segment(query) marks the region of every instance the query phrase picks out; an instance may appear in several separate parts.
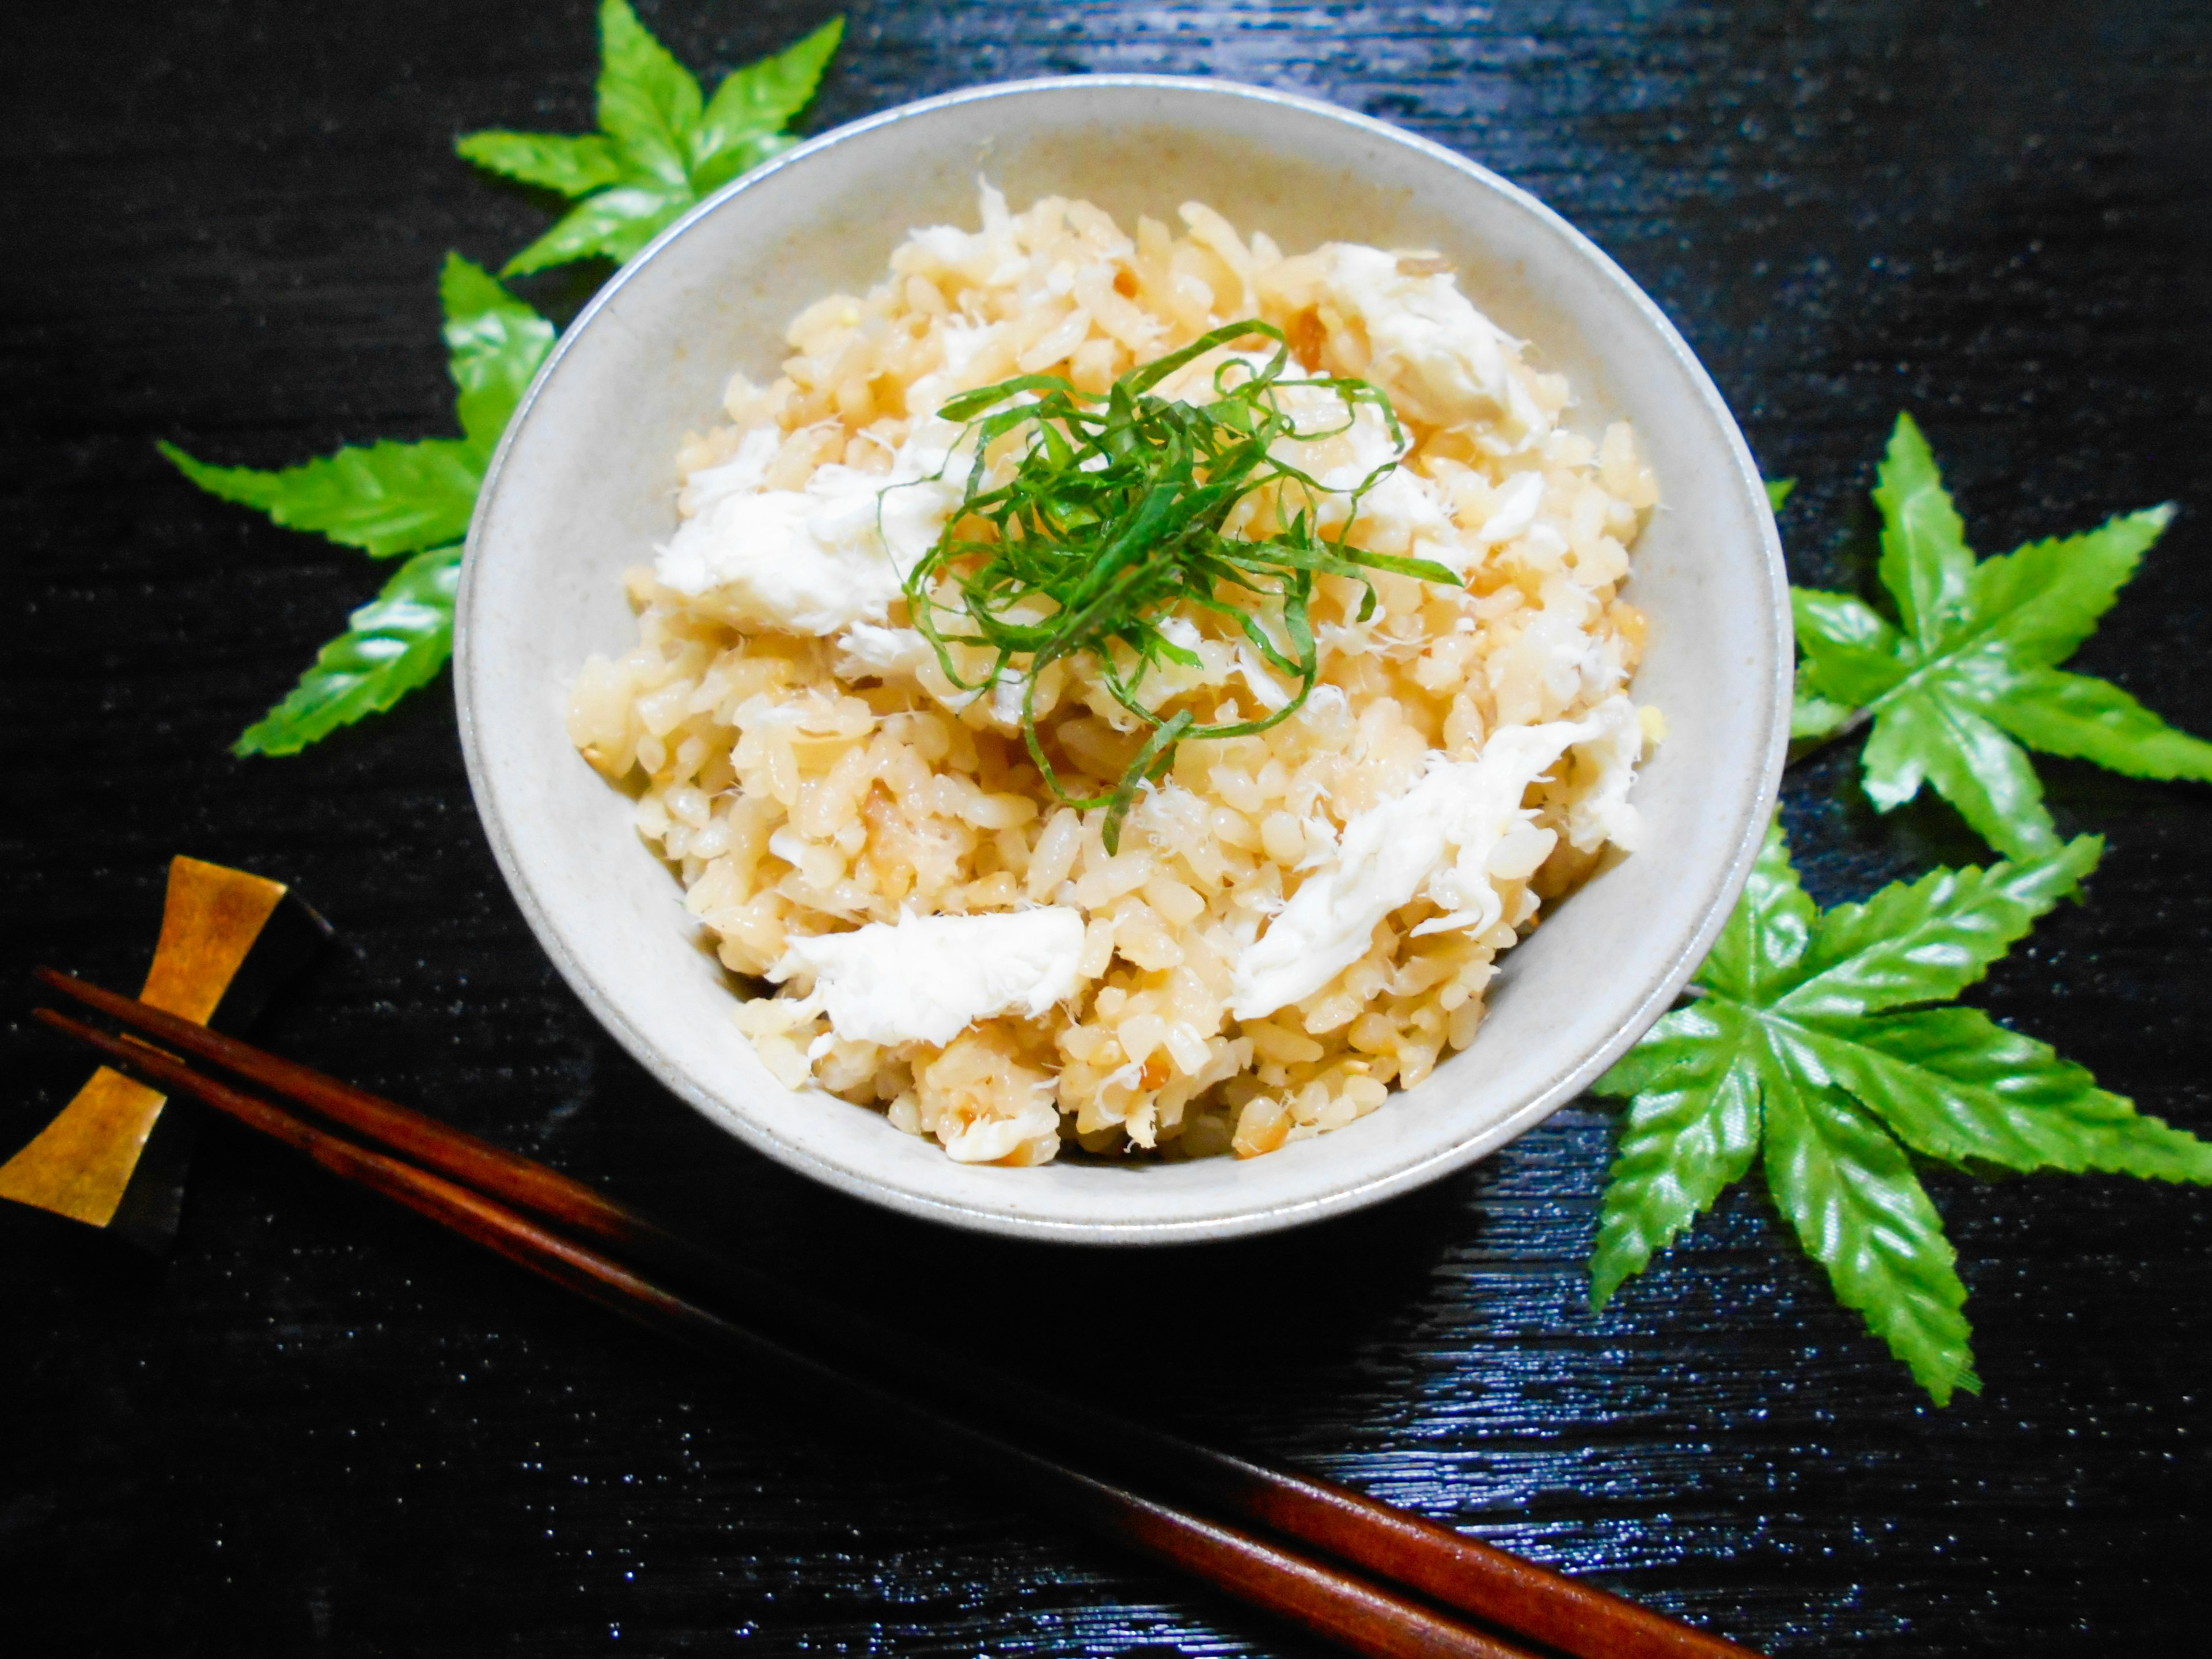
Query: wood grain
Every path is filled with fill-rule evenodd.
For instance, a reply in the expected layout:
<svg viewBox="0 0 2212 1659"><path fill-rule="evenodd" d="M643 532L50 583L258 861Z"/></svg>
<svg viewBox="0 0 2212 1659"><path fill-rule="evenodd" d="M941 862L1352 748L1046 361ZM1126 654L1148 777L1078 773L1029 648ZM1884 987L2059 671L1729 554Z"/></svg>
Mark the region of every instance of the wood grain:
<svg viewBox="0 0 2212 1659"><path fill-rule="evenodd" d="M583 1014L532 944L480 840L442 689L295 761L237 763L224 751L386 573L191 492L152 453L160 436L222 461L275 465L347 442L452 430L434 293L445 248L495 262L543 227L541 207L453 161L452 136L485 125L577 129L590 118L590 7L584 3L39 8L3 58L0 483L9 530L0 702L10 985L41 958L119 984L143 965L176 852L285 879L339 926L343 944L259 1029L271 1045L554 1163L751 1261L1181 1430L1353 1485L1782 1653L2089 1654L2190 1645L2212 1613L2197 1542L2212 1506L2205 1358L2212 1342L2212 1200L2122 1180L1931 1181L1968 1280L1985 1395L1936 1413L1803 1266L1757 1194L1739 1194L1600 1320L1583 1310L1581 1267L1609 1147L1605 1115L1577 1107L1474 1170L1386 1210L1277 1241L1131 1257L971 1240L860 1209L756 1159L658 1091ZM1984 552L2167 498L2183 514L2080 661L2197 732L2212 732L2206 508L2212 504L2212 261L2200 125L2212 86L2212 16L2181 4L1881 0L1334 4L902 3L862 3L814 125L997 76L1110 69L1202 70L1316 93L1405 124L1500 168L1590 230L1670 312L1715 373L1770 472L1801 477L1784 530L1802 580L1862 580L1870 464L1899 406L1923 419ZM607 1340L603 1325L218 1130L203 1147L176 1259L143 1264L40 1218L9 1216L0 1294L0 1601L34 1653L229 1653L246 1630L273 1652L560 1655L608 1648L910 1654L1288 1651L1269 1632L943 1476L874 1457L829 1423ZM2053 915L1978 1000L2156 1112L2212 1133L2202 1046L2212 931L2212 794L2045 765L2060 824L2112 838L2090 905ZM1791 775L1786 813L1824 902L1975 848L1942 808L1874 817L1842 752ZM688 62L726 67L797 35L827 4L640 3ZM28 1138L82 1079L75 1056L26 1033L27 988L10 996L0 1152ZM532 297L573 307L580 285L551 276Z"/></svg>

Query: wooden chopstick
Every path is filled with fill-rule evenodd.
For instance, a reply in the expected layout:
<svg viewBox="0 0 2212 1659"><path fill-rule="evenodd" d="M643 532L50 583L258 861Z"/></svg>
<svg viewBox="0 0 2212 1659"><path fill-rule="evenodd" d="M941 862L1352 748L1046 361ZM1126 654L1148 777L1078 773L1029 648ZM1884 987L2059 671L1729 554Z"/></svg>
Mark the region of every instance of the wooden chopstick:
<svg viewBox="0 0 2212 1659"><path fill-rule="evenodd" d="M741 1358L749 1376L769 1375L805 1399L836 1401L852 1422L899 1425L906 1439L978 1468L1107 1536L1271 1613L1374 1659L1537 1659L1528 1650L1468 1626L1381 1586L1078 1470L798 1352L699 1306L588 1247L564 1237L486 1196L389 1155L358 1146L142 1044L117 1038L43 1007L33 1017L170 1091L191 1097L251 1128L303 1152L327 1171L388 1198L631 1321L710 1352Z"/></svg>
<svg viewBox="0 0 2212 1659"><path fill-rule="evenodd" d="M609 1244L618 1254L718 1291L733 1291L819 1345L934 1390L967 1373L964 1397L996 1399L1048 1441L1081 1437L1083 1453L1133 1475L1283 1534L1580 1659L1746 1659L1749 1650L1340 1486L1250 1463L1039 1392L921 1345L902 1332L896 1340L690 1245L592 1188L422 1115L270 1054L48 969L37 970L41 982L140 1030L266 1087L362 1135L544 1220Z"/></svg>
<svg viewBox="0 0 2212 1659"><path fill-rule="evenodd" d="M715 1271L723 1263L586 1184L433 1118L225 1035L48 967L38 967L33 975L42 984L167 1044L214 1064L352 1132L364 1139L566 1230L610 1245L623 1256L667 1270L692 1273Z"/></svg>

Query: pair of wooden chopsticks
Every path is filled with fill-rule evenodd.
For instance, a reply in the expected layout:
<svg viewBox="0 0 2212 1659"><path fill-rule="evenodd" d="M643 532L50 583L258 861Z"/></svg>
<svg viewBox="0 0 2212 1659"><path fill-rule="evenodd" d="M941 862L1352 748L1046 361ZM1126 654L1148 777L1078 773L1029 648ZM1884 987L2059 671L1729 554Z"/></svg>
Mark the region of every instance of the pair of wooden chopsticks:
<svg viewBox="0 0 2212 1659"><path fill-rule="evenodd" d="M1588 1659L1757 1659L1749 1650L1341 1487L1247 1462L1058 1399L793 1292L689 1244L580 1182L287 1060L44 967L44 985L113 1019L134 1035L120 1038L44 1007L34 1017L173 1093L191 1097L364 1186L629 1319L836 1406L852 1423L894 1430L901 1441L980 1469L1103 1534L1358 1653L1409 1659L1533 1659L1543 1649ZM985 1401L1031 1438L1023 1443L917 1401L947 1397ZM199 1071L152 1042L209 1063L263 1091L252 1093ZM745 1308L743 1325L693 1296Z"/></svg>

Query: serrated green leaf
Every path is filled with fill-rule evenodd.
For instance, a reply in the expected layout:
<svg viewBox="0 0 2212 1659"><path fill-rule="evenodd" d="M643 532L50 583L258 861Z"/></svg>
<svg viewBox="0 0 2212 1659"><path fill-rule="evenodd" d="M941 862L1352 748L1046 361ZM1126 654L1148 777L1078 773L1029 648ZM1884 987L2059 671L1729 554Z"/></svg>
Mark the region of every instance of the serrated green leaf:
<svg viewBox="0 0 2212 1659"><path fill-rule="evenodd" d="M211 495L262 511L281 526L316 532L382 558L455 540L466 532L483 468L475 446L461 441L434 439L410 443L384 441L276 470L215 466L199 461L165 441L156 447L194 483Z"/></svg>
<svg viewBox="0 0 2212 1659"><path fill-rule="evenodd" d="M786 133L766 133L737 140L697 166L693 175L693 189L701 200L731 181L776 155L796 147L801 140Z"/></svg>
<svg viewBox="0 0 2212 1659"><path fill-rule="evenodd" d="M1595 1085L1595 1093L1631 1099L1591 1259L1594 1307L1675 1238L1751 1161L1747 1142L1763 1139L1768 1187L1808 1252L1826 1265L1840 1298L1859 1310L1940 1402L1973 1382L1962 1294L1948 1245L1903 1149L1972 1169L2106 1170L2212 1185L2212 1146L2136 1109L2042 1045L1969 1009L1907 1006L1945 1001L1969 986L2095 866L2101 843L2085 836L2039 860L1932 873L1819 914L1800 890L1778 830L1771 832L1744 895L1692 989L1697 1000L1667 1015Z"/></svg>
<svg viewBox="0 0 2212 1659"><path fill-rule="evenodd" d="M1792 587L1793 623L1810 684L1816 691L1854 708L1870 703L1893 689L1909 672L1909 665L1899 659L1902 642L1895 629L1864 603L1849 595Z"/></svg>
<svg viewBox="0 0 2212 1659"><path fill-rule="evenodd" d="M1759 1003L1794 981L1796 968L1807 946L1817 911L1798 882L1778 821L1770 825L1742 896L1722 930L1698 977L1700 983L1720 994L1747 1002Z"/></svg>
<svg viewBox="0 0 2212 1659"><path fill-rule="evenodd" d="M1644 1269L1655 1254L1668 1246L1725 1188L1745 1175L1759 1144L1759 1036L1729 1005L1717 1000L1678 1010L1663 1018L1637 1048L1595 1086L1598 1093L1636 1096L1624 1120L1590 1262L1592 1309L1601 1310L1624 1280Z"/></svg>
<svg viewBox="0 0 2212 1659"><path fill-rule="evenodd" d="M234 754L293 755L342 726L390 708L407 693L432 678L451 653L454 600L463 549L449 545L419 554L401 565L374 600L352 612L348 630L325 646L289 696L238 738Z"/></svg>
<svg viewBox="0 0 2212 1659"><path fill-rule="evenodd" d="M1852 1018L1907 1005L1952 1000L1973 983L2061 899L2073 895L2101 858L2102 840L2083 836L2050 857L2023 863L1934 871L1913 882L1892 884L1863 903L1844 903L1821 913L1792 984L1774 999L1771 1007L1796 1022Z"/></svg>
<svg viewBox="0 0 2212 1659"><path fill-rule="evenodd" d="M2044 753L2086 760L2111 770L2142 778L2212 781L2212 744L2172 728L2118 687L2103 680L2045 668L2024 672L1981 706L1989 717L2019 740Z"/></svg>
<svg viewBox="0 0 2212 1659"><path fill-rule="evenodd" d="M842 39L845 23L839 15L782 52L733 71L722 82L706 107L692 141L691 157L695 174L746 141L781 131L801 113L812 97Z"/></svg>
<svg viewBox="0 0 2212 1659"><path fill-rule="evenodd" d="M1790 737L1793 743L1817 741L1833 736L1853 720L1859 711L1850 703L1829 698L1814 689L1804 662L1800 663L1794 689Z"/></svg>
<svg viewBox="0 0 2212 1659"><path fill-rule="evenodd" d="M2212 1185L2212 1146L2097 1087L2087 1070L2057 1057L2047 1046L1996 1024L1979 1010L1954 1007L1906 1012L1801 1035L1836 1081L1877 1112L1906 1145L1924 1156L1964 1165L1979 1162L2021 1170L2104 1171L2174 1182Z"/></svg>
<svg viewBox="0 0 2212 1659"><path fill-rule="evenodd" d="M1886 813L1914 797L1923 781L1930 782L1981 837L2010 858L2032 858L2045 854L2060 844L2055 824L2042 804L2041 783L2025 752L1987 718L1942 690L1930 690L1877 707L1875 728L1863 755L1863 782L1875 808Z"/></svg>
<svg viewBox="0 0 2212 1659"><path fill-rule="evenodd" d="M642 246L690 206L689 194L641 185L625 185L590 198L568 212L545 234L508 261L501 275L520 276L590 257L605 257L621 263Z"/></svg>
<svg viewBox="0 0 2212 1659"><path fill-rule="evenodd" d="M2089 636L2174 516L2169 505L2115 516L2092 532L2032 543L2011 553L1982 561L1973 570L1970 597L1971 635L1950 643L1946 654L1968 661L1993 659L2014 666L2052 666L2064 660Z"/></svg>
<svg viewBox="0 0 2212 1659"><path fill-rule="evenodd" d="M603 65L595 88L599 125L618 149L625 173L640 180L651 179L676 190L688 190L690 142L701 118L702 94L698 82L641 23L626 0L603 0L599 15Z"/></svg>
<svg viewBox="0 0 2212 1659"><path fill-rule="evenodd" d="M291 754L341 726L385 708L434 674L450 649L452 586L485 466L523 392L554 342L551 325L509 295L479 267L450 254L441 274L441 294L458 415L467 438L376 444L276 471L210 466L164 442L160 450L201 489L259 510L285 527L316 532L379 556L416 552L374 602L353 614L351 629L326 647L291 695L239 739L236 753Z"/></svg>
<svg viewBox="0 0 2212 1659"><path fill-rule="evenodd" d="M1771 509L1779 512L1793 490L1797 481L1792 477L1776 480L1764 480L1764 485Z"/></svg>
<svg viewBox="0 0 2212 1659"><path fill-rule="evenodd" d="M1874 497L1884 518L1880 574L1907 627L1902 634L1852 596L1792 588L1793 615L1802 655L1792 717L1792 739L1820 740L1872 718L1862 768L1867 794L1880 811L1892 811L1931 784L1990 845L2012 858L2041 856L2059 844L2033 766L2020 744L2142 777L2212 781L2212 744L2173 729L2116 686L2055 668L2087 638L2173 516L2170 505L2120 515L2087 533L2035 542L2005 556L1975 562L1924 439L1908 416L1900 415Z"/></svg>
<svg viewBox="0 0 2212 1659"><path fill-rule="evenodd" d="M582 196L615 183L622 174L611 144L600 134L571 137L493 130L463 136L455 142L458 154L472 163L523 183L550 189L572 198Z"/></svg>
<svg viewBox="0 0 2212 1659"><path fill-rule="evenodd" d="M1975 560L1964 538L1963 526L1942 482L1930 450L1915 422L1899 414L1873 494L1883 520L1878 572L1898 608L1906 630L1928 654L1937 649L1964 609Z"/></svg>
<svg viewBox="0 0 2212 1659"><path fill-rule="evenodd" d="M628 259L711 191L798 142L780 131L807 104L842 34L842 19L834 19L785 51L732 72L704 105L697 81L640 23L626 0L604 0L600 14L602 64L597 84L599 133L580 137L498 131L470 135L459 142L461 155L495 171L584 198L549 230L507 262L503 275L522 275L583 258Z"/></svg>
<svg viewBox="0 0 2212 1659"><path fill-rule="evenodd" d="M1722 1033L1707 1008L1728 1006L1720 1000L1685 1003L1659 1018L1640 1040L1590 1087L1592 1093L1609 1098L1626 1098L1655 1091L1675 1092L1713 1074L1718 1062L1714 1059L1715 1043Z"/></svg>
<svg viewBox="0 0 2212 1659"><path fill-rule="evenodd" d="M457 409L462 428L480 455L488 461L523 394L556 337L551 324L506 292L487 272L456 254L448 253L440 283L451 374L459 392Z"/></svg>
<svg viewBox="0 0 2212 1659"><path fill-rule="evenodd" d="M1978 1391L1963 1307L1966 1295L1939 1218L1898 1144L1867 1112L1838 1091L1805 1083L1808 1057L1785 1042L1777 1047L1776 1064L1762 1071L1765 1168L1769 1191L1808 1254L1824 1265L1838 1299L1858 1312L1941 1407L1958 1390Z"/></svg>

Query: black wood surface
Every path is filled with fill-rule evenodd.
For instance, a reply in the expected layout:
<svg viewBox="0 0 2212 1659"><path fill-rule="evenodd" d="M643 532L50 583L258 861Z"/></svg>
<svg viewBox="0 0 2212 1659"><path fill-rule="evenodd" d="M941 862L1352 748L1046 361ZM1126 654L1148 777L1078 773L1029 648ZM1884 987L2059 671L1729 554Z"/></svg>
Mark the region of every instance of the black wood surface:
<svg viewBox="0 0 2212 1659"><path fill-rule="evenodd" d="M1932 1180L1969 1283L1985 1394L1935 1411L1800 1259L1761 1197L1739 1193L1601 1319L1584 1310L1583 1270L1610 1132L1587 1102L1462 1176L1364 1217L1234 1248L1108 1255L1012 1246L898 1220L835 1197L742 1150L651 1085L559 984L500 884L466 792L445 686L295 761L232 761L225 749L380 580L368 561L196 495L154 455L161 435L214 459L272 465L348 442L450 431L433 284L447 247L495 264L545 223L542 204L475 177L450 154L459 131L587 125L594 48L585 0L193 3L20 8L5 48L0 385L7 599L3 1152L43 1124L84 1068L27 1026L25 968L44 958L123 986L143 971L169 854L184 850L295 881L343 941L261 1028L283 1049L556 1163L763 1263L1185 1431L1331 1475L1773 1649L1988 1655L2193 1651L2212 1615L2203 1557L2212 1196L2112 1179ZM1771 472L1803 479L1784 526L1800 580L1863 580L1870 464L1900 405L1923 420L1985 552L2167 498L2183 514L2081 659L2195 731L2209 732L2212 237L2206 230L2212 15L2197 3L1836 0L1836 3L1118 4L1102 0L860 4L811 127L993 77L1121 69L1217 74L1324 95L1453 145L1540 193L1623 261L1700 350ZM179 1247L166 1264L21 1211L0 1224L0 1649L12 1653L556 1655L592 1650L1091 1654L1289 1650L1274 1633L1019 1506L703 1370L219 1127L204 1138ZM2173 1121L2212 1133L2202 1040L2212 922L2212 792L2044 765L2060 823L2112 839L2090 904L2052 916L1978 999ZM1813 888L1826 902L1978 848L1942 807L1874 817L1845 746L1791 773L1786 804ZM639 9L685 59L714 73L795 37L827 4L645 0ZM556 275L528 291L564 315L590 283Z"/></svg>

